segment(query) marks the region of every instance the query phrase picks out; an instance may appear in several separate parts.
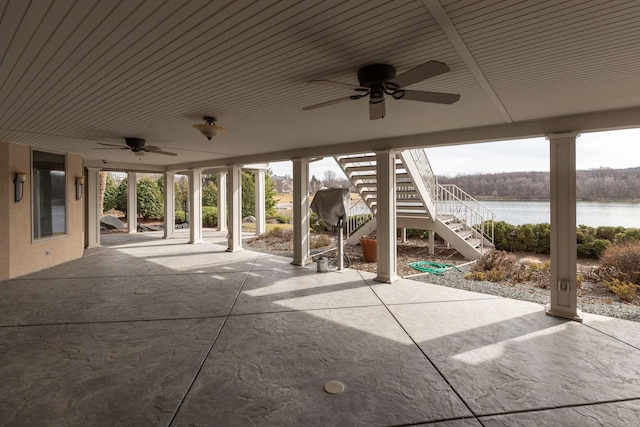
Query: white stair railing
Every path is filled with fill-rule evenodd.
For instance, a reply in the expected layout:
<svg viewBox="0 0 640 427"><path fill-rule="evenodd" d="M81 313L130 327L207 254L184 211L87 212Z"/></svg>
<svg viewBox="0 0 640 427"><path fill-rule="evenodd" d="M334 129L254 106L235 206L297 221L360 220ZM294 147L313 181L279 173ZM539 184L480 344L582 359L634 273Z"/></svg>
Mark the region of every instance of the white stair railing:
<svg viewBox="0 0 640 427"><path fill-rule="evenodd" d="M425 185L429 191L431 200L437 200L436 196L437 178L434 172L427 157L425 149L412 149L410 153L418 169L420 175Z"/></svg>
<svg viewBox="0 0 640 427"><path fill-rule="evenodd" d="M368 205L363 201L365 200L360 199L355 203L351 205L346 225L346 230L347 238L356 231L362 226L369 221L370 221L373 215Z"/></svg>
<svg viewBox="0 0 640 427"><path fill-rule="evenodd" d="M454 184L447 184L443 185L439 184L437 187L437 204L438 214L453 217L459 222L463 223L471 230L475 232L482 241L481 246L484 247L484 241L487 240L492 244L494 239L494 223L495 213L486 207Z"/></svg>

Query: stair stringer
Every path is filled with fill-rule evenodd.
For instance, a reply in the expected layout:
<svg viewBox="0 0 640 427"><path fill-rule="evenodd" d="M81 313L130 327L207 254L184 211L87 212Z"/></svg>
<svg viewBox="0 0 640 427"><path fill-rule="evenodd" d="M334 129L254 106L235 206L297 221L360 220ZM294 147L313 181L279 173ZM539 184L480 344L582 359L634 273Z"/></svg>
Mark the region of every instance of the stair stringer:
<svg viewBox="0 0 640 427"><path fill-rule="evenodd" d="M453 230L445 223L441 220L437 219L434 224L434 231L447 242L451 245L461 254L467 259L472 260L478 260L482 255L480 250L472 245Z"/></svg>
<svg viewBox="0 0 640 427"><path fill-rule="evenodd" d="M431 192L427 187L409 150L406 150L399 153L399 156L402 161L405 168L423 205L432 219L437 219L437 211L435 202L431 196Z"/></svg>
<svg viewBox="0 0 640 427"><path fill-rule="evenodd" d="M377 226L377 221L375 217L372 217L372 219L368 221L355 231L349 237L346 241L346 244L355 245L359 244L360 237L371 234L376 230Z"/></svg>

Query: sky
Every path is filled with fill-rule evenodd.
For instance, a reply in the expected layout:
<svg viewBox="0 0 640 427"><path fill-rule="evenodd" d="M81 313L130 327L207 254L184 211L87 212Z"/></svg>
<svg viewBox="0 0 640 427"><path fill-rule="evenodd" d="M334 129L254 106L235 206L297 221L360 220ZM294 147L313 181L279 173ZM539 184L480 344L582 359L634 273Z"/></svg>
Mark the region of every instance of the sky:
<svg viewBox="0 0 640 427"><path fill-rule="evenodd" d="M544 138L533 138L517 140L432 148L427 148L427 156L436 175L451 176L462 174L528 171L549 171L549 142ZM576 166L578 170L596 169L601 167L618 169L623 168L640 167L640 129L611 131L580 134L576 142ZM310 164L310 175L322 180L325 170L330 169L342 174L333 158L325 158ZM270 162L270 168L275 175L292 175L292 162Z"/></svg>

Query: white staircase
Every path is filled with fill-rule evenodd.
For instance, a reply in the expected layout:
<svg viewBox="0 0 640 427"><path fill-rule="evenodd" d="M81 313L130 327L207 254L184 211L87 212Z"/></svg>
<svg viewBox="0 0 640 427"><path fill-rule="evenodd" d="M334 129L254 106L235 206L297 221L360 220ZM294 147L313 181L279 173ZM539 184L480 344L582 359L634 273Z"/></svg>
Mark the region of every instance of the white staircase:
<svg viewBox="0 0 640 427"><path fill-rule="evenodd" d="M396 157L396 211L398 228L433 230L465 257L469 259L478 259L485 249L493 247L493 213L455 185L439 185L431 168L424 149L402 151ZM367 224L349 224L349 228L356 231L349 234L348 243L355 243L360 236L371 233L375 228L375 217L377 205L377 179L376 158L374 153L363 153L336 157L337 162L355 187L368 208L373 214L373 219Z"/></svg>

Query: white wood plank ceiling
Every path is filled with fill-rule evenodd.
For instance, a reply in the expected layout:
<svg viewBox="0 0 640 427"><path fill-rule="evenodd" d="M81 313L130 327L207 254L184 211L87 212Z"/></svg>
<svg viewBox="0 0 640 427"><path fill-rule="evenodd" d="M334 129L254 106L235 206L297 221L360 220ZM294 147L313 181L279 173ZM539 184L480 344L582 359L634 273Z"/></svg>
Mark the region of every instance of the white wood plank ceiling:
<svg viewBox="0 0 640 427"><path fill-rule="evenodd" d="M284 160L290 150L335 144L483 126L591 112L640 107L640 2L635 0L593 1L435 0L261 1L149 0L0 0L0 139L4 141L81 154L86 160L139 161L126 150L97 150L98 142L122 143L125 136L146 138L147 143L178 153L176 157L147 154L139 162L154 165L185 164L197 161L281 152ZM349 91L307 84L308 79L328 79L357 85L356 70L370 63L389 63L401 73L431 59L449 64L451 72L414 85L411 89L459 93L462 99L453 106L387 99L387 118L370 122L366 99L303 112L302 107L349 95ZM228 131L209 142L191 126L211 114Z"/></svg>

